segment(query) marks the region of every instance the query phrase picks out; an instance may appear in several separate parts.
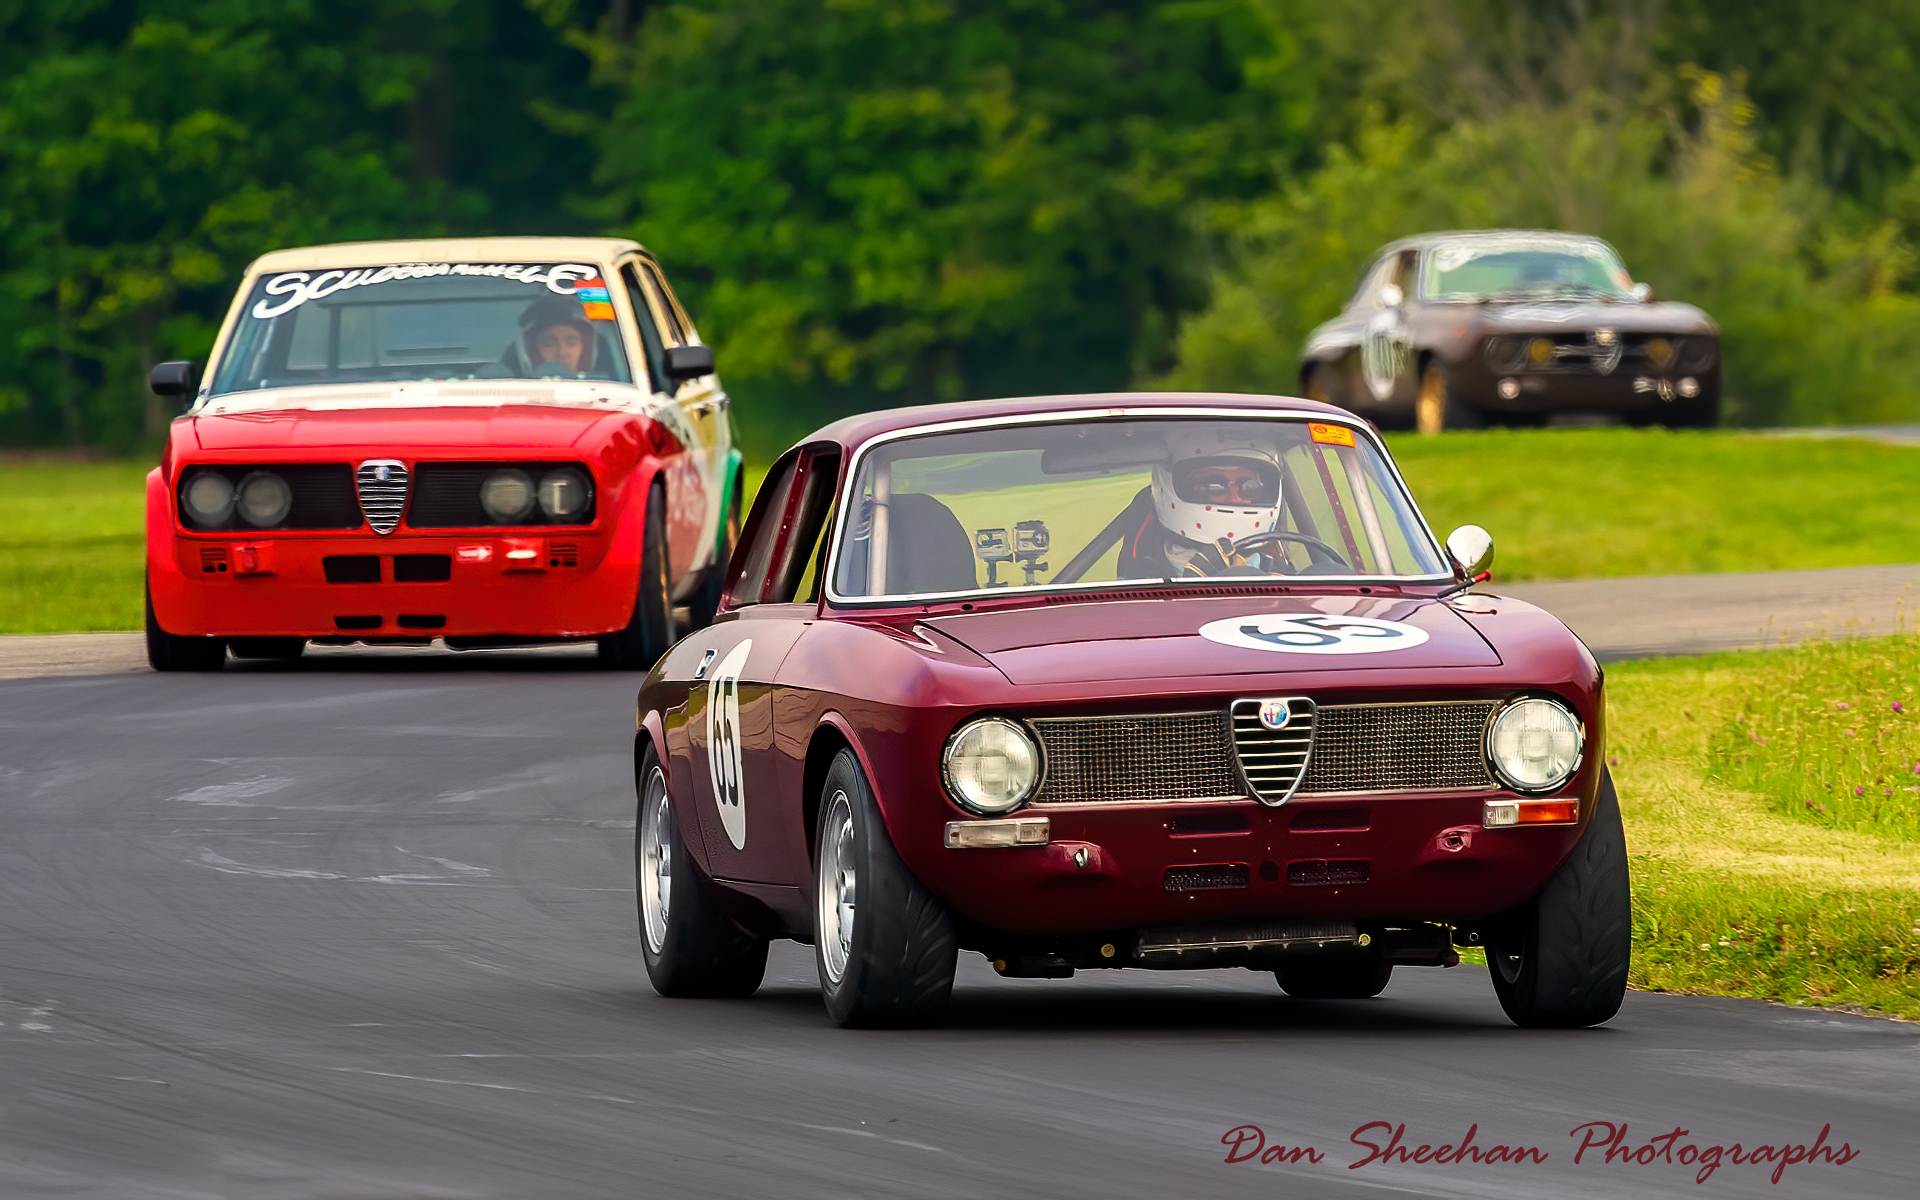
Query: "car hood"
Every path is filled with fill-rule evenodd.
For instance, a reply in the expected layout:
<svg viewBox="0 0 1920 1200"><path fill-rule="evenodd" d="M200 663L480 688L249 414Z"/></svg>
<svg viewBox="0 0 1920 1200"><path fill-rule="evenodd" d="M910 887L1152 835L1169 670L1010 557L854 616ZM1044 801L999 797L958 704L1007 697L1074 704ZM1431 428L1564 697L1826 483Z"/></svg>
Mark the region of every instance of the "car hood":
<svg viewBox="0 0 1920 1200"><path fill-rule="evenodd" d="M1434 600L1378 596L1253 596L1181 597L1103 601L1057 598L1031 607L925 618L920 624L977 652L1016 685L1031 685L1377 668L1410 669L1499 666L1502 660L1486 639L1448 604ZM1286 643L1321 643L1316 650L1279 648ZM1314 631L1325 630L1339 641L1329 647ZM1387 625L1340 625L1341 617Z"/></svg>
<svg viewBox="0 0 1920 1200"><path fill-rule="evenodd" d="M1578 330L1602 327L1625 333L1651 333L1707 335L1717 333L1717 327L1704 311L1692 305L1675 302L1630 303L1581 300L1520 300L1493 302L1469 306L1477 314L1483 329L1488 332L1527 332L1550 333L1567 328Z"/></svg>
<svg viewBox="0 0 1920 1200"><path fill-rule="evenodd" d="M489 407L420 408L365 408L346 410L277 410L191 417L198 448L209 451L276 449L403 455L423 450L452 451L547 448L568 449L581 446L595 426L619 416L597 408L561 408L538 405L497 404Z"/></svg>

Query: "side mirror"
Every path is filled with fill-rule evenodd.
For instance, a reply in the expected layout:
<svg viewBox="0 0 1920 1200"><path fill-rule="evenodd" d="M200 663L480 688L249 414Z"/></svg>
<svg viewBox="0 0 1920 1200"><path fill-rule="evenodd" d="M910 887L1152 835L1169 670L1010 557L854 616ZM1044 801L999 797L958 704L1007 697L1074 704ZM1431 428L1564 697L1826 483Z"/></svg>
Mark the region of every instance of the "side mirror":
<svg viewBox="0 0 1920 1200"><path fill-rule="evenodd" d="M712 348L702 345L688 345L667 348L665 352L665 364L666 372L672 382L677 383L712 374L716 368Z"/></svg>
<svg viewBox="0 0 1920 1200"><path fill-rule="evenodd" d="M1453 530L1446 539L1445 546L1450 557L1468 579L1476 579L1488 571L1494 558L1494 546L1492 537L1485 529L1476 525L1464 525Z"/></svg>
<svg viewBox="0 0 1920 1200"><path fill-rule="evenodd" d="M1635 301L1643 303L1653 302L1654 298L1653 290L1650 285L1644 282L1639 282L1632 285L1630 293Z"/></svg>
<svg viewBox="0 0 1920 1200"><path fill-rule="evenodd" d="M1401 288L1396 284L1388 283L1381 288L1379 295L1380 300L1385 307L1397 307L1404 302L1404 294Z"/></svg>
<svg viewBox="0 0 1920 1200"><path fill-rule="evenodd" d="M190 361L170 361L160 363L152 368L149 378L150 391L159 396L191 396L195 390L198 382L197 364Z"/></svg>

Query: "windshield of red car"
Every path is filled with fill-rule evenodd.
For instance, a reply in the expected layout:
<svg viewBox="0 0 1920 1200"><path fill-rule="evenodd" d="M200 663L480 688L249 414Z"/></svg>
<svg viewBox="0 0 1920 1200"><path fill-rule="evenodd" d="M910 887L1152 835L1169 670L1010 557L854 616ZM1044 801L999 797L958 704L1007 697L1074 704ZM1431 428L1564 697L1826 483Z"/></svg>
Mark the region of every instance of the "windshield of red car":
<svg viewBox="0 0 1920 1200"><path fill-rule="evenodd" d="M1486 239L1443 245L1431 252L1422 290L1423 298L1431 300L1473 301L1508 298L1628 298L1632 281L1614 253L1605 243L1558 240L1506 240Z"/></svg>
<svg viewBox="0 0 1920 1200"><path fill-rule="evenodd" d="M1392 467L1366 432L1344 424L1278 419L1141 418L1017 424L908 437L879 445L863 455L841 517L832 569L835 595L847 599L936 595L1161 580L1188 582L1221 578L1430 579L1447 577L1440 553Z"/></svg>
<svg viewBox="0 0 1920 1200"><path fill-rule="evenodd" d="M212 394L317 384L466 379L592 379L631 382L632 378L610 294L598 268L587 264L438 263L373 265L362 268L275 272L260 276L245 299L233 337L214 375Z"/></svg>

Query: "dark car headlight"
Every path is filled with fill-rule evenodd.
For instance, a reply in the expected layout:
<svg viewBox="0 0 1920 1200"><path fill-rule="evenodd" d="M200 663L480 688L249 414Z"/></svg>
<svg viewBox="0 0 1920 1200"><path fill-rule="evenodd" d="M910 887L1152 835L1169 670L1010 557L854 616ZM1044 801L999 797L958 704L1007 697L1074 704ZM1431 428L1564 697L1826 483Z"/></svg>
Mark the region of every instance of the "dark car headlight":
<svg viewBox="0 0 1920 1200"><path fill-rule="evenodd" d="M516 468L503 468L490 473L483 481L480 490L481 505L490 519L498 523L507 524L525 520L532 512L537 501L533 482L527 472Z"/></svg>
<svg viewBox="0 0 1920 1200"><path fill-rule="evenodd" d="M541 477L537 489L538 504L542 512L550 521L561 522L575 519L585 512L592 498L592 484L583 471L574 467L563 467L547 472Z"/></svg>
<svg viewBox="0 0 1920 1200"><path fill-rule="evenodd" d="M244 477L238 487L235 507L243 520L257 528L267 528L280 525L290 512L292 501L292 488L279 474L269 471L255 471Z"/></svg>
<svg viewBox="0 0 1920 1200"><path fill-rule="evenodd" d="M204 528L213 528L225 523L233 512L236 490L231 480L218 471L202 470L188 476L180 490L182 508L192 523Z"/></svg>
<svg viewBox="0 0 1920 1200"><path fill-rule="evenodd" d="M1712 339L1696 337L1681 340L1676 344L1675 355L1678 368L1683 372L1696 373L1709 370L1717 360L1717 347Z"/></svg>
<svg viewBox="0 0 1920 1200"><path fill-rule="evenodd" d="M1005 718L990 717L964 724L949 738L943 753L943 772L948 791L961 806L984 815L999 815L1017 808L1029 798L1039 781L1041 760L1039 748L1023 727Z"/></svg>
<svg viewBox="0 0 1920 1200"><path fill-rule="evenodd" d="M1512 701L1499 710L1488 729L1486 744L1488 761L1500 779L1514 790L1532 793L1550 791L1569 781L1582 762L1584 731L1578 716L1565 704L1553 699L1530 697Z"/></svg>
<svg viewBox="0 0 1920 1200"><path fill-rule="evenodd" d="M1496 336L1488 339L1485 346L1484 355L1487 365L1496 372L1507 373L1520 370L1526 365L1526 345L1518 338L1506 336Z"/></svg>

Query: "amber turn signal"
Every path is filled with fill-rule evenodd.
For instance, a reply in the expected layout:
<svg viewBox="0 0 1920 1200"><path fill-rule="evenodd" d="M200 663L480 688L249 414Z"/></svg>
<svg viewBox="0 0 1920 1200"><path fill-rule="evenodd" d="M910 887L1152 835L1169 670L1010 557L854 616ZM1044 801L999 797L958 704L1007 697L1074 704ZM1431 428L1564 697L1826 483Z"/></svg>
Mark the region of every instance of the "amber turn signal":
<svg viewBox="0 0 1920 1200"><path fill-rule="evenodd" d="M1572 824L1578 822L1578 801L1574 799L1554 799L1550 800L1529 800L1487 801L1483 807L1483 827L1488 829L1510 827L1520 825L1556 824Z"/></svg>

